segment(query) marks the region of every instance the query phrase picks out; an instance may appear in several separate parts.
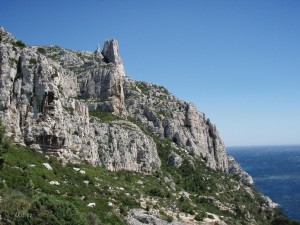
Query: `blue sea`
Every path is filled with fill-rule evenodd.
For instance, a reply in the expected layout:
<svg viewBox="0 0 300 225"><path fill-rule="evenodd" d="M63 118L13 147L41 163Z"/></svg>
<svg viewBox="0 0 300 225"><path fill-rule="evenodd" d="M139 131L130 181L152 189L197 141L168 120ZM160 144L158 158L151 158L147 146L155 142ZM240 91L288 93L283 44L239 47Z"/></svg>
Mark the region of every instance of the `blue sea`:
<svg viewBox="0 0 300 225"><path fill-rule="evenodd" d="M271 198L274 202L278 203L283 210L284 214L293 219L300 221L300 145L298 146L266 146L244 147L228 147L227 150L228 154L233 156L238 163L254 178L254 186L263 193Z"/></svg>

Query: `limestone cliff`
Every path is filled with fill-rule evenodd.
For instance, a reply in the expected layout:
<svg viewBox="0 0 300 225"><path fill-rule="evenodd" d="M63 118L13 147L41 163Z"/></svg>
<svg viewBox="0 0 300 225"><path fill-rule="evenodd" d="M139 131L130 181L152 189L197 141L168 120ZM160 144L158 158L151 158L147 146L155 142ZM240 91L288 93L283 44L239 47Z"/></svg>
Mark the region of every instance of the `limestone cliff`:
<svg viewBox="0 0 300 225"><path fill-rule="evenodd" d="M226 171L228 170L228 164L226 152L224 144L221 139L215 126L207 119L206 120L204 113L198 112L194 104L182 101L170 94L165 88L152 84L144 82L138 82L128 78L124 78L125 88L125 95L126 107L130 115L143 122L141 123L158 136L172 140L177 145L183 148L190 155L203 158L211 168L220 169Z"/></svg>
<svg viewBox="0 0 300 225"><path fill-rule="evenodd" d="M0 69L0 112L11 136L15 136L15 142L23 145L27 145L41 151L48 152L64 159L73 161L84 160L96 165L101 165L112 170L118 170L122 169L147 172L160 167L160 161L156 144L153 140L152 135L171 141L176 146L182 150L184 155L189 155L203 159L210 168L228 171L228 162L225 147L215 126L200 112L196 108L194 104L185 102L173 96L163 87L148 83L135 81L126 76L116 40L107 40L101 53L99 45L95 52L67 50L57 46L29 46L23 43L1 28ZM90 114L98 111L111 113L118 117L117 121L103 121ZM150 136L132 122L136 121L151 134Z"/></svg>
<svg viewBox="0 0 300 225"><path fill-rule="evenodd" d="M29 205L34 206L34 201L42 195L58 198L62 202L74 201L79 210L89 220L79 224L97 224L89 221L103 218L104 224L121 224L120 219L128 224L269 224L276 213L274 204L267 198L251 187L252 179L232 158L227 156L225 147L216 128L204 114L198 111L195 105L178 99L162 86L133 80L126 75L116 40L106 40L102 52L99 45L95 52L69 50L56 46L29 46L20 41L0 27L0 117L6 127L7 135L14 138L15 143L32 148L46 154L38 154L25 148L5 147L0 142L0 148L6 148L5 155L7 160L1 168L0 187L9 187L13 193L20 193L18 185L29 197L22 197L21 201L29 202L24 213L26 220L40 218L36 215L28 217ZM15 211L10 215L5 207L0 207L1 221L14 221ZM14 208L6 191L0 193L0 201L10 208ZM55 156L63 162L72 162L64 167L57 159L46 155L50 154Z"/></svg>

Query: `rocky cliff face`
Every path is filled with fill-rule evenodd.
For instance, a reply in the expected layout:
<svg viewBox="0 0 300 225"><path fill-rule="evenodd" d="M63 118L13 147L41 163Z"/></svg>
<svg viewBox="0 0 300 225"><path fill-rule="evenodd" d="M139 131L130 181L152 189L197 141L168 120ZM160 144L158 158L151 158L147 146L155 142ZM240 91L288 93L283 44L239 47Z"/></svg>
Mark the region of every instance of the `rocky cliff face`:
<svg viewBox="0 0 300 225"><path fill-rule="evenodd" d="M251 188L252 179L232 158L227 156L225 148L216 128L205 115L197 110L194 104L179 100L163 87L148 83L136 81L126 76L116 40L106 41L102 53L99 44L95 52L67 50L57 46L29 46L18 40L0 27L0 116L7 129L8 136L14 137L14 141L20 145L25 145L42 152L56 156L64 162L69 161L74 164L63 167L57 160L25 149L12 148L4 154L10 155L1 174L0 184L7 182L14 191L16 185L10 174L11 171L25 183L23 190L28 189L29 199L38 198L43 192L46 196L52 193L63 201L74 201L82 207L95 207L93 211L101 214L90 214L85 216L96 218L104 216L113 217L111 224L115 224L115 214L128 224L268 224L275 214L274 205L270 200ZM7 204L8 198L3 198L4 204L12 206ZM58 168L52 171L52 163ZM51 190L49 185L55 185L55 189ZM156 176L144 176L151 173ZM103 170L101 166L111 171ZM143 173L127 172L136 171Z"/></svg>
<svg viewBox="0 0 300 225"><path fill-rule="evenodd" d="M182 101L170 94L165 88L144 82L140 82L134 81L129 78L124 78L126 107L130 115L141 121L144 126L160 137L169 139L177 145L183 148L190 155L203 158L211 168L227 171L228 169L228 164L226 152L224 144L219 136L215 126L207 119L206 120L204 113L198 112L194 104Z"/></svg>
<svg viewBox="0 0 300 225"><path fill-rule="evenodd" d="M30 146L38 150L51 153L65 160L77 161L84 160L96 165L101 165L111 170L117 170L124 169L149 173L160 167L160 161L156 144L152 136L169 140L176 146L182 150L183 154L202 158L210 168L228 171L228 161L224 144L221 139L216 128L192 103L188 103L178 99L169 93L165 88L148 83L135 81L125 76L125 70L118 49L118 44L116 40L106 41L102 53L99 46L94 53L90 52L67 50L57 46L47 46L39 47L26 45L1 28L0 67L0 113L9 131L9 135L14 136L17 143ZM103 120L94 112L105 112L117 116L112 120ZM150 136L138 127L133 121L135 121L149 132Z"/></svg>

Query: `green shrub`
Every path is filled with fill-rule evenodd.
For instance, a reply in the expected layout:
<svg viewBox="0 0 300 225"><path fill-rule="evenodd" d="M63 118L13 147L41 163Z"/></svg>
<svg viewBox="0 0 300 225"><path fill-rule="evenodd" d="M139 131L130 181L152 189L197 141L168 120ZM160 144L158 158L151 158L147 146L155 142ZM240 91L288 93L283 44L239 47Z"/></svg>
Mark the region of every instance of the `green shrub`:
<svg viewBox="0 0 300 225"><path fill-rule="evenodd" d="M123 205L128 207L131 208L135 208L139 207L139 205L135 199L131 197L121 194L120 193L117 197L117 198Z"/></svg>
<svg viewBox="0 0 300 225"><path fill-rule="evenodd" d="M44 48L40 47L37 49L38 52L42 54L46 54L46 50Z"/></svg>
<svg viewBox="0 0 300 225"><path fill-rule="evenodd" d="M112 216L104 218L101 218L103 223L103 224L116 225L126 225L126 223L121 220L118 216L114 215L112 215Z"/></svg>
<svg viewBox="0 0 300 225"><path fill-rule="evenodd" d="M19 219L16 224L45 224L60 225L62 224L77 225L87 224L86 223L82 216L78 211L75 206L71 203L51 196L42 197L33 202L28 212L31 216L29 218L24 216Z"/></svg>
<svg viewBox="0 0 300 225"><path fill-rule="evenodd" d="M74 108L70 107L63 107L65 111L67 111L70 115L74 115Z"/></svg>
<svg viewBox="0 0 300 225"><path fill-rule="evenodd" d="M91 212L90 212L88 213L87 213L85 217L87 222L87 224L92 225L101 225L102 223L98 216L95 214Z"/></svg>
<svg viewBox="0 0 300 225"><path fill-rule="evenodd" d="M6 132L6 130L5 126L2 125L2 120L0 116L0 170L3 169L5 161L5 157L2 155L5 153L9 150L12 144L12 139L5 136Z"/></svg>
<svg viewBox="0 0 300 225"><path fill-rule="evenodd" d="M192 205L189 200L185 199L184 197L180 197L179 202L179 206L178 206L180 211L186 213L193 215L195 214L194 209Z"/></svg>
<svg viewBox="0 0 300 225"><path fill-rule="evenodd" d="M210 219L215 219L213 215L209 214L206 216Z"/></svg>
<svg viewBox="0 0 300 225"><path fill-rule="evenodd" d="M18 47L22 49L23 48L27 46L23 43L24 42L17 40L19 41L14 42L13 45L14 47Z"/></svg>
<svg viewBox="0 0 300 225"><path fill-rule="evenodd" d="M120 212L123 216L127 216L127 211L128 211L127 207L126 207L122 205L119 207Z"/></svg>
<svg viewBox="0 0 300 225"><path fill-rule="evenodd" d="M37 62L38 61L34 58L31 58L29 62L31 64L36 64Z"/></svg>
<svg viewBox="0 0 300 225"><path fill-rule="evenodd" d="M148 194L152 196L161 197L161 198L165 197L165 193L160 189L156 188L152 188L146 192L148 193Z"/></svg>
<svg viewBox="0 0 300 225"><path fill-rule="evenodd" d="M170 223L174 220L172 216L168 215L165 211L161 210L159 210L159 212L164 220L165 220Z"/></svg>
<svg viewBox="0 0 300 225"><path fill-rule="evenodd" d="M9 58L9 63L10 67L15 67L15 63L17 66L18 62L18 61L13 58Z"/></svg>
<svg viewBox="0 0 300 225"><path fill-rule="evenodd" d="M206 213L204 212L199 212L199 213L195 215L194 219L198 221L204 221L202 220L206 217Z"/></svg>
<svg viewBox="0 0 300 225"><path fill-rule="evenodd" d="M5 196L2 200L0 209L0 213L2 218L2 221L12 221L17 217L25 216L27 213L27 211L30 206L31 202L29 198L27 197L22 193L18 191L7 191L1 194L5 195Z"/></svg>
<svg viewBox="0 0 300 225"><path fill-rule="evenodd" d="M143 93L145 94L146 93L152 88L150 87L145 83L143 82L137 82L136 85L142 92Z"/></svg>

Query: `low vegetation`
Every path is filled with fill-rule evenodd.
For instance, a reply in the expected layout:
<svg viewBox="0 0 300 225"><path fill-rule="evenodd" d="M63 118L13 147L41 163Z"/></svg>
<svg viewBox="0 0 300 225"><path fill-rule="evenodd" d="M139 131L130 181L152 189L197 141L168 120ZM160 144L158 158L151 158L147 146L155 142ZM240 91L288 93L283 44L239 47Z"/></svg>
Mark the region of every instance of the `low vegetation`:
<svg viewBox="0 0 300 225"><path fill-rule="evenodd" d="M19 40L18 40L14 42L13 41L13 46L16 47L23 49L25 46L26 48L26 44Z"/></svg>
<svg viewBox="0 0 300 225"><path fill-rule="evenodd" d="M121 119L121 118L115 115L110 112L104 112L99 110L95 110L93 111L89 111L90 118L91 117L93 117L98 119L102 122L109 122Z"/></svg>

